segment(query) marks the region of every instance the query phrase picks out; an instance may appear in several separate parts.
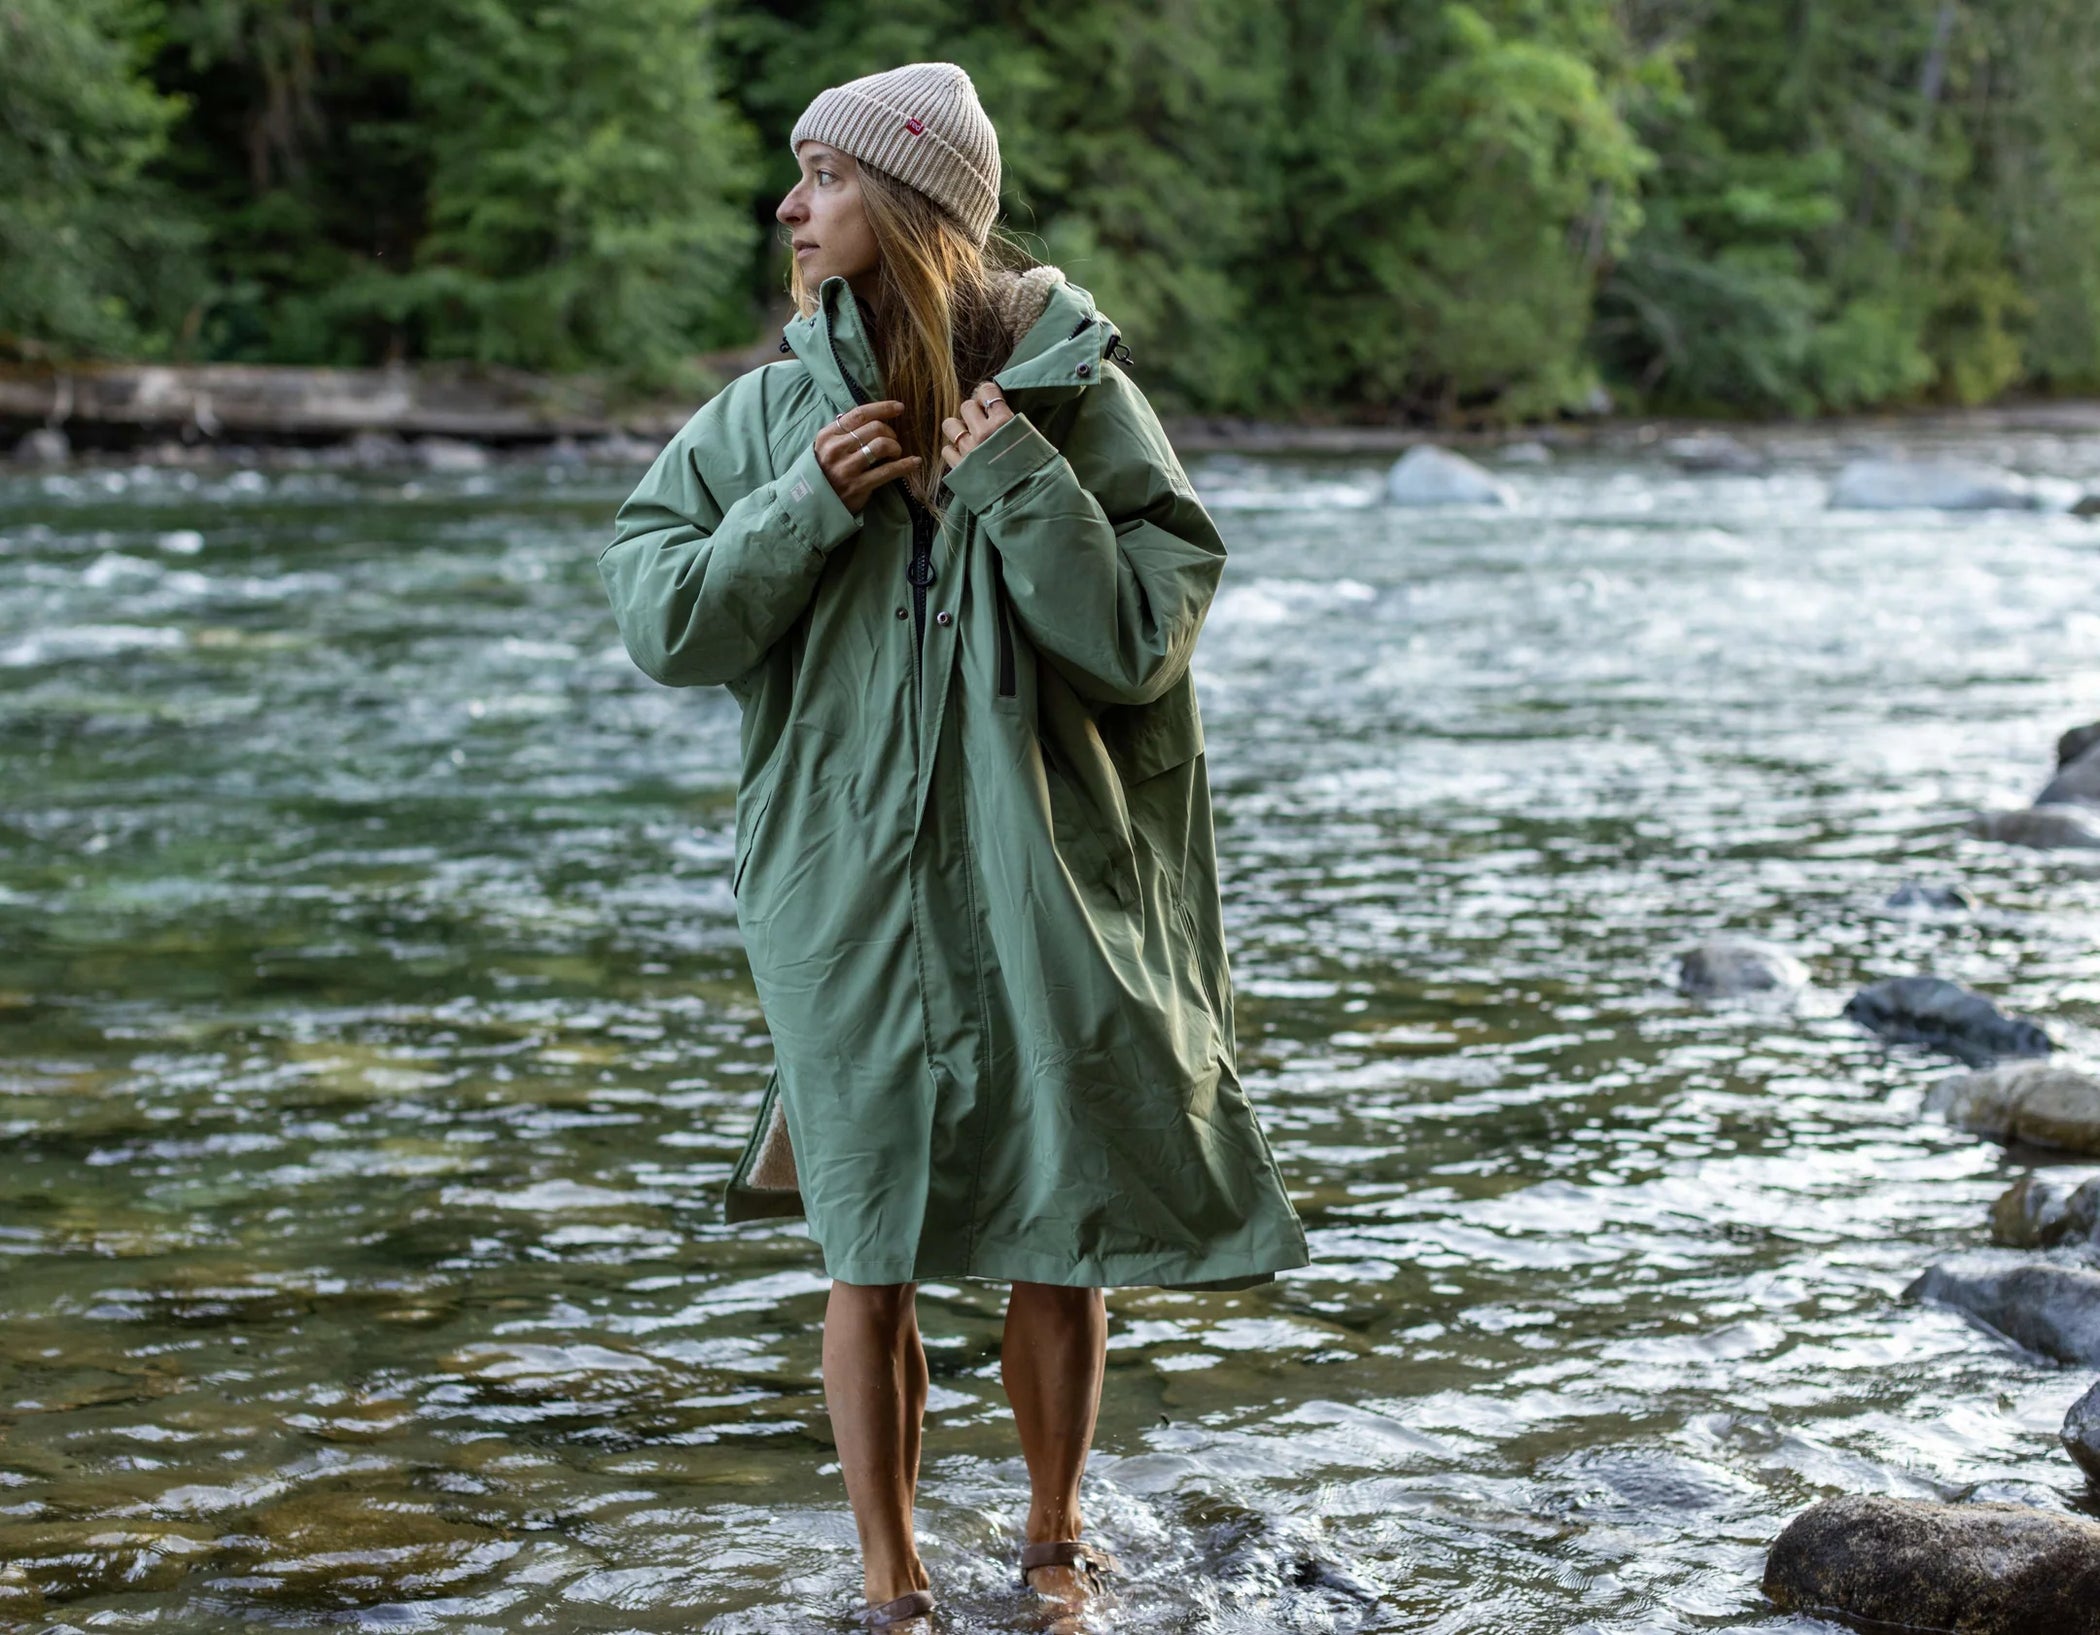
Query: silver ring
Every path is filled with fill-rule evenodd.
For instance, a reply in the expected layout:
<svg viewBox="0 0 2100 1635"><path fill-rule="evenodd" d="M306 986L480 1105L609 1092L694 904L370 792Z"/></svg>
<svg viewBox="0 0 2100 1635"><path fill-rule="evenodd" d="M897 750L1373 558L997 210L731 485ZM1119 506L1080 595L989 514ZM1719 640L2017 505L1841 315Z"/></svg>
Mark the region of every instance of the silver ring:
<svg viewBox="0 0 2100 1635"><path fill-rule="evenodd" d="M993 403L1004 404L1006 400L1002 397L996 395L994 398L982 400L983 406L988 407Z"/></svg>
<svg viewBox="0 0 2100 1635"><path fill-rule="evenodd" d="M854 439L857 446L865 450L866 444L858 427L845 428Z"/></svg>
<svg viewBox="0 0 2100 1635"><path fill-rule="evenodd" d="M868 467L873 468L878 462L878 457L872 447L864 446L862 450Z"/></svg>

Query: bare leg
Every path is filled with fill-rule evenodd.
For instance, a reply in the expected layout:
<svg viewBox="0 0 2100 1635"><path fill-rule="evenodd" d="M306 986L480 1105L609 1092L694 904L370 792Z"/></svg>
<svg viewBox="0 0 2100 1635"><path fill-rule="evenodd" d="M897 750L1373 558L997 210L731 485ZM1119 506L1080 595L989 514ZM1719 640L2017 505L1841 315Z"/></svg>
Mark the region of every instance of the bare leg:
<svg viewBox="0 0 2100 1635"><path fill-rule="evenodd" d="M1096 1423L1105 1369L1106 1311L1101 1290L1019 1282L1012 1285L1004 1332L1002 1379L1013 1410L1032 1488L1025 1539L1030 1543L1081 1537L1080 1483ZM1087 1580L1077 1568L1060 1566L1034 1569L1028 1581L1041 1594L1080 1607L1088 1597Z"/></svg>
<svg viewBox="0 0 2100 1635"><path fill-rule="evenodd" d="M916 1321L913 1284L862 1286L833 1281L823 1332L822 1369L827 1405L863 1555L865 1595L874 1606L930 1585L914 1544L913 1511L928 1380L925 1356Z"/></svg>

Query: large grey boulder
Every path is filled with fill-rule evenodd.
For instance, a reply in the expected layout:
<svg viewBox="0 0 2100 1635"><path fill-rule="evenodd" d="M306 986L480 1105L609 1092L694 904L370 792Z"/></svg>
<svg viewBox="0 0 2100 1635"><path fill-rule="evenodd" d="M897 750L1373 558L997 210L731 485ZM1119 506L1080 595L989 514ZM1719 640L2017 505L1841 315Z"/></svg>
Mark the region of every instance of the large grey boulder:
<svg viewBox="0 0 2100 1635"><path fill-rule="evenodd" d="M1763 1579L1763 1591L1780 1609L1884 1631L1945 1635L2100 1635L2100 1523L2060 1513L2001 1503L1945 1504L1877 1495L1848 1495L1820 1502L1793 1519L1771 1547Z"/></svg>
<svg viewBox="0 0 2100 1635"><path fill-rule="evenodd" d="M1932 1265L1901 1292L1903 1300L1948 1306L2029 1350L2061 1362L2100 1366L2100 1271L2069 1257L2001 1249L1971 1251Z"/></svg>
<svg viewBox="0 0 2100 1635"><path fill-rule="evenodd" d="M1709 939L1683 952L1678 958L1677 985L1681 992L1696 997L1733 997L1757 994L1784 994L1803 988L1810 978L1806 965L1776 945L1749 937L1726 936Z"/></svg>
<svg viewBox="0 0 2100 1635"><path fill-rule="evenodd" d="M1513 489L1470 459L1437 446L1424 444L1408 450L1389 470L1386 481L1387 502L1402 506L1434 506L1457 505L1509 507L1516 503Z"/></svg>
<svg viewBox="0 0 2100 1635"><path fill-rule="evenodd" d="M2094 746L2067 763L2062 763L2058 772L2037 796L2034 803L2038 807L2054 804L2100 805L2100 746Z"/></svg>
<svg viewBox="0 0 2100 1635"><path fill-rule="evenodd" d="M2041 1056L2053 1049L2053 1043L2037 1023L2005 1014L1983 996L1959 984L1932 977L1916 976L1883 980L1860 990L1844 1005L1843 1014L1873 1032L1892 1041L1920 1043L1947 1052L1976 1067L1999 1058Z"/></svg>
<svg viewBox="0 0 2100 1635"><path fill-rule="evenodd" d="M1926 1097L1925 1111L1942 1116L1958 1128L1995 1138L2066 1152L2100 1154L2100 1080L2078 1070L2033 1062L1953 1076L1936 1084Z"/></svg>
<svg viewBox="0 0 2100 1635"><path fill-rule="evenodd" d="M2033 1170L2024 1175L1993 1203L1991 1218L1992 1243L2009 1248L2047 1248L2061 1245L2100 1254L2100 1177L2071 1172L2056 1174Z"/></svg>
<svg viewBox="0 0 2100 1635"><path fill-rule="evenodd" d="M1954 461L1877 458L1854 461L1843 468L1833 486L1829 502L1833 509L1927 509L1959 511L2002 509L2033 510L2043 503L2028 479L1998 468Z"/></svg>
<svg viewBox="0 0 2100 1635"><path fill-rule="evenodd" d="M2070 1409L2060 1432L2060 1437L2067 1451L2085 1474L2090 1485L2100 1490L2100 1382L2096 1382Z"/></svg>
<svg viewBox="0 0 2100 1635"><path fill-rule="evenodd" d="M2058 768L2061 768L2082 757L2088 750L2100 745L2100 721L2070 729L2060 736L2056 747Z"/></svg>
<svg viewBox="0 0 2100 1635"><path fill-rule="evenodd" d="M1968 824L1968 832L1978 838L2040 849L2100 849L2100 813L2081 805L2062 803L2009 811L1980 814Z"/></svg>

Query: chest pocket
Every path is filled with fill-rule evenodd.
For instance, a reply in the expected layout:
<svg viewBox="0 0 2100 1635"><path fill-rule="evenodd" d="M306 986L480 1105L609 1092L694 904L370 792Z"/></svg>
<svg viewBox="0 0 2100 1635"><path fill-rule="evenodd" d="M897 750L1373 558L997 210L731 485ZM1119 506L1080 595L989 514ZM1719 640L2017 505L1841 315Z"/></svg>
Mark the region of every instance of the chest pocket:
<svg viewBox="0 0 2100 1635"><path fill-rule="evenodd" d="M1103 709L1095 719L1096 728L1124 786L1129 787L1183 764L1204 750L1205 742L1193 678L1187 674L1161 698L1144 705L1113 705Z"/></svg>

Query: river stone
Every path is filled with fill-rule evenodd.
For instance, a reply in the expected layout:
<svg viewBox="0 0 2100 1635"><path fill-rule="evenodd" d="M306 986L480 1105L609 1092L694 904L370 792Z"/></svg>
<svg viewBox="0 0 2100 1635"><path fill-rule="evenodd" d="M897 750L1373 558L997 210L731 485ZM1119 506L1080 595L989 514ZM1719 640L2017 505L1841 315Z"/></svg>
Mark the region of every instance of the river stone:
<svg viewBox="0 0 2100 1635"><path fill-rule="evenodd" d="M2089 493L2083 495L2072 504L2069 509L2071 515L2088 518L2100 516L2100 493Z"/></svg>
<svg viewBox="0 0 2100 1635"><path fill-rule="evenodd" d="M1551 464L1554 458L1552 451L1545 443L1534 440L1524 440L1505 445L1496 452L1499 463L1510 465L1541 466Z"/></svg>
<svg viewBox="0 0 2100 1635"><path fill-rule="evenodd" d="M2054 1044L2037 1023L2005 1014L1981 995L1957 983L1923 975L1883 980L1862 989L1847 1002L1842 1013L1874 1033L1892 1041L1921 1043L1954 1055L1973 1066L1982 1066L1997 1058L2046 1055Z"/></svg>
<svg viewBox="0 0 2100 1635"><path fill-rule="evenodd" d="M2100 1488L2100 1382L2096 1382L2069 1410L2060 1433L2064 1446L2095 1488Z"/></svg>
<svg viewBox="0 0 2100 1635"><path fill-rule="evenodd" d="M2100 1250L2100 1177L2078 1172L2056 1173L2032 1171L2020 1177L1991 1207L1991 1236L1994 1244L2012 1248L2045 1248L2063 1245Z"/></svg>
<svg viewBox="0 0 2100 1635"><path fill-rule="evenodd" d="M1702 997L1722 997L1790 991L1806 986L1810 975L1803 963L1775 945L1748 937L1717 937L1690 948L1679 956L1677 986L1682 993Z"/></svg>
<svg viewBox="0 0 2100 1635"><path fill-rule="evenodd" d="M1925 1111L1944 1116L1950 1124L1973 1133L2069 1152L2100 1154L2100 1082L2084 1072L2038 1062L1951 1076L1935 1085L1926 1098Z"/></svg>
<svg viewBox="0 0 2100 1635"><path fill-rule="evenodd" d="M42 427L31 430L17 442L13 451L15 460L24 464L45 465L62 464L71 457L70 440L63 431L52 427Z"/></svg>
<svg viewBox="0 0 2100 1635"><path fill-rule="evenodd" d="M1762 1588L1781 1610L1843 1620L1857 1627L1945 1635L2100 1635L2100 1522L2019 1505L1999 1503L1944 1504L1878 1495L1847 1495L1817 1503L1788 1523L1768 1554Z"/></svg>
<svg viewBox="0 0 2100 1635"><path fill-rule="evenodd" d="M1975 897L1959 884L1929 882L1913 879L1904 882L1885 902L1884 908L1911 913L1971 913L1978 907Z"/></svg>
<svg viewBox="0 0 2100 1635"><path fill-rule="evenodd" d="M2036 807L2058 804L2100 805L2100 747L2090 748L2068 763L2063 765L2034 801Z"/></svg>
<svg viewBox="0 0 2100 1635"><path fill-rule="evenodd" d="M1410 449L1388 471L1385 493L1390 504L1405 506L1471 505L1509 507L1515 503L1515 495L1508 485L1471 460L1438 446L1425 444Z"/></svg>
<svg viewBox="0 0 2100 1635"><path fill-rule="evenodd" d="M2062 803L2036 806L2032 808L1979 814L1968 826L1969 833L1983 839L2042 849L2100 849L2100 815L2081 805Z"/></svg>
<svg viewBox="0 0 2100 1635"><path fill-rule="evenodd" d="M1901 1292L1903 1300L1943 1305L1960 1311L1982 1325L2036 1353L2067 1363L2100 1365L2100 1271L2068 1259L2042 1258L2030 1252L2000 1249L1971 1251L1932 1265Z"/></svg>
<svg viewBox="0 0 2100 1635"><path fill-rule="evenodd" d="M1719 472L1753 474L1765 472L1771 464L1765 455L1731 436L1718 433L1701 433L1671 439L1663 444L1663 453L1679 468L1688 472Z"/></svg>
<svg viewBox="0 0 2100 1635"><path fill-rule="evenodd" d="M446 436L427 436L417 439L411 446L412 457L426 469L435 472L476 472L484 470L489 466L491 458L488 448L476 443Z"/></svg>
<svg viewBox="0 0 2100 1635"><path fill-rule="evenodd" d="M2057 764L2060 769L2083 757L2088 750L2100 745L2100 721L2068 730L2058 738L2056 749Z"/></svg>
<svg viewBox="0 0 2100 1635"><path fill-rule="evenodd" d="M2028 479L1998 468L1953 461L1878 458L1854 461L1843 468L1832 489L1829 505L1840 509L1929 509L1959 511L2038 508L2040 501Z"/></svg>

